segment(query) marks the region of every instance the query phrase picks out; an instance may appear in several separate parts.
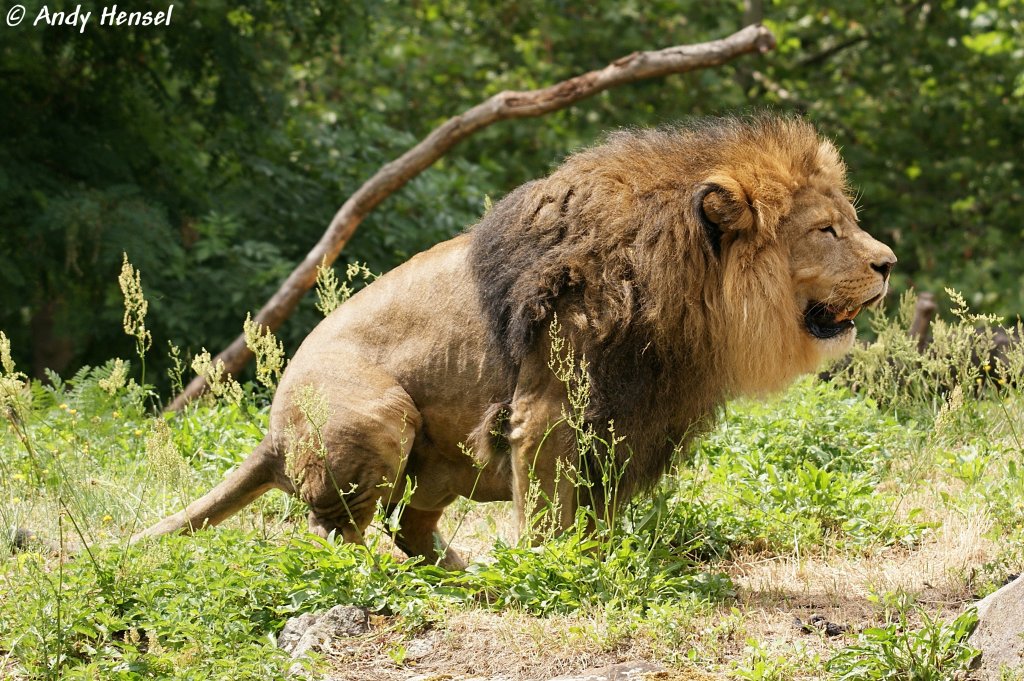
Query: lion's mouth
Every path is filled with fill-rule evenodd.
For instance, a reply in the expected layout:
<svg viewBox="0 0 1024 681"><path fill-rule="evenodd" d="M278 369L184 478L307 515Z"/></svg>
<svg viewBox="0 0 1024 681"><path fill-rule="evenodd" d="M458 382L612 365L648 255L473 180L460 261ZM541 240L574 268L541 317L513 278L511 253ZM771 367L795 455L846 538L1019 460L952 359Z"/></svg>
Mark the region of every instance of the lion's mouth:
<svg viewBox="0 0 1024 681"><path fill-rule="evenodd" d="M804 324L810 334L819 339L830 339L854 328L854 320L861 310L861 306L840 308L829 306L824 303L811 301L804 313Z"/></svg>

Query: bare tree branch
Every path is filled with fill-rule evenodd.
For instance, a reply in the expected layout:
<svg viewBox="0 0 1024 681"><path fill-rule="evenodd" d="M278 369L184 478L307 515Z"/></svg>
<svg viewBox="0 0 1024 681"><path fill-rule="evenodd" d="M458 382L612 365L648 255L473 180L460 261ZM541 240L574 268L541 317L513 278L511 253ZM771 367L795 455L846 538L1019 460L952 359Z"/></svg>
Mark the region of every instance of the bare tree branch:
<svg viewBox="0 0 1024 681"><path fill-rule="evenodd" d="M862 42L868 41L871 37L868 33L852 36L847 39L829 47L816 54L810 56L800 61L797 65L799 67L805 67L815 65L824 62L839 53Z"/></svg>
<svg viewBox="0 0 1024 681"><path fill-rule="evenodd" d="M444 123L399 158L386 164L343 204L320 239L255 317L255 321L274 331L280 326L315 282L318 265L333 263L362 220L374 207L440 158L457 143L483 128L501 120L539 116L563 108L607 89L636 81L720 65L747 53L756 52L764 53L774 48L776 39L767 28L753 24L723 39L693 45L669 47L658 51L635 52L618 59L604 68L583 74L543 89L528 91L504 91ZM242 334L213 359L222 361L227 371L234 374L243 368L252 357ZM175 411L202 393L206 387L204 380L197 376L167 408Z"/></svg>

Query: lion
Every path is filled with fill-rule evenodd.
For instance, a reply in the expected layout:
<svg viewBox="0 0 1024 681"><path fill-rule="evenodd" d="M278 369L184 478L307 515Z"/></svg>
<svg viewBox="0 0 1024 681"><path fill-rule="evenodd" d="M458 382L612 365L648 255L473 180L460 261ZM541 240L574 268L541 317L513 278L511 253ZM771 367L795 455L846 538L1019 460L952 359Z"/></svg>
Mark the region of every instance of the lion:
<svg viewBox="0 0 1024 681"><path fill-rule="evenodd" d="M308 505L310 531L359 543L379 504L389 513L401 508L396 543L405 553L459 569L464 561L437 533L440 515L455 499L512 500L521 531L526 528L531 484L557 529L571 524L581 503L606 508L653 486L682 449L712 424L716 410L732 397L768 395L853 346L857 312L882 300L896 256L859 226L840 153L807 122L792 116L706 119L686 126L613 132L604 143L571 155L546 178L528 182L505 196L471 229L418 255L378 279L334 311L309 334L286 369L272 403L268 435L242 463L208 494L135 536L133 540L216 525L273 487L297 495ZM552 369L552 323L556 318L561 339L582 359L588 393L584 419L604 443L612 433L619 446L580 450L566 417L567 382ZM610 465L619 472L614 493L599 481L580 499L571 472L592 473Z"/></svg>

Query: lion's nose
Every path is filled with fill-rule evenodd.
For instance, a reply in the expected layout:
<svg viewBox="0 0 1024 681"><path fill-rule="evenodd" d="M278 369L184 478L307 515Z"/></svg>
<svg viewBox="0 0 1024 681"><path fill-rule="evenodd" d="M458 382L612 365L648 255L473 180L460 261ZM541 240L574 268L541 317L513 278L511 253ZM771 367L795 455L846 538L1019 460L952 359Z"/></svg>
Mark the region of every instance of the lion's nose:
<svg viewBox="0 0 1024 681"><path fill-rule="evenodd" d="M872 269L882 274L883 280L887 279L896 261L895 255L886 256L886 257L885 258L871 264Z"/></svg>

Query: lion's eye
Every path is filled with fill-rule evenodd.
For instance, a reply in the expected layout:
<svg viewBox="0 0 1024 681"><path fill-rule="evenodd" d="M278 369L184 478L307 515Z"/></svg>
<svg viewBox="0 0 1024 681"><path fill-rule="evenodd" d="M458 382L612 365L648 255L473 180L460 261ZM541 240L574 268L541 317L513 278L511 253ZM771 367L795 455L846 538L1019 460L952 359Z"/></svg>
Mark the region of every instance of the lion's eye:
<svg viewBox="0 0 1024 681"><path fill-rule="evenodd" d="M833 237L837 237L837 233L831 225L819 229L820 232L831 234Z"/></svg>

